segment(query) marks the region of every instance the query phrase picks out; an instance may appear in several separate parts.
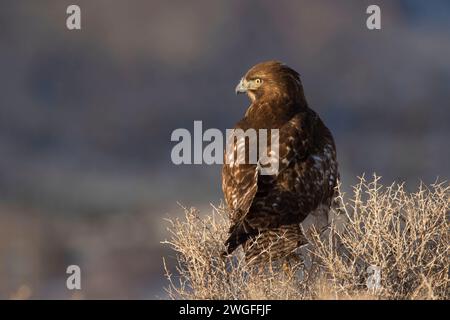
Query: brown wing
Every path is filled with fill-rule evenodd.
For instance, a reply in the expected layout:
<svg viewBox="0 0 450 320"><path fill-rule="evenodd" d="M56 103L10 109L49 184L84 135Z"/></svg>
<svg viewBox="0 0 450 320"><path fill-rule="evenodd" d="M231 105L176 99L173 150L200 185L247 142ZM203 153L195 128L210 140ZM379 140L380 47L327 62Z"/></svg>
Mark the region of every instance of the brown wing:
<svg viewBox="0 0 450 320"><path fill-rule="evenodd" d="M225 162L222 169L222 187L226 202L230 210L230 218L233 223L237 223L243 219L247 213L251 205L257 190L258 171L256 164L240 164L234 163L233 156L236 156L238 149L245 147L245 141L236 140L238 141L231 140L228 142L232 145L225 150Z"/></svg>
<svg viewBox="0 0 450 320"><path fill-rule="evenodd" d="M307 113L298 113L280 129L279 150L279 170L277 175L271 176L259 176L258 183L258 190L254 198L251 206L245 218L250 226L259 230L267 228L276 228L280 226L295 223L300 223L310 211L307 204L314 201L310 198L315 196L309 192L305 192L307 188L301 185L305 182L301 178L307 170L305 165L313 150L314 146L314 137L312 133L316 125L314 116Z"/></svg>
<svg viewBox="0 0 450 320"><path fill-rule="evenodd" d="M257 164L240 164L232 163L237 156L238 152L243 150L245 153L245 158L248 162L249 152L249 140L227 139L228 146L225 151L224 162L222 170L222 187L226 202L230 210L230 220L235 224L243 220L251 206L258 187L259 172ZM257 122L250 123L247 119L248 111L245 118L237 123L234 130L240 129L244 131L251 129L258 131L260 129L269 129L266 135L270 136L270 129L278 129L282 132L286 130L286 134L295 134L296 130L295 123L290 123L280 130L279 126L275 126L266 122L271 117L270 113L271 109L270 105L266 103L260 104L252 104L249 110L265 110L265 117L260 117ZM272 158L271 164L276 166L282 169L283 164L278 163L280 158ZM293 152L282 155L287 158L291 158L295 156ZM299 139L289 140L288 143L292 144ZM270 138L268 137L267 141L270 149ZM257 159L259 162L259 152L257 152ZM286 150L283 146L279 150ZM255 137L258 141L259 136Z"/></svg>
<svg viewBox="0 0 450 320"><path fill-rule="evenodd" d="M276 181L267 187L267 194L260 205L276 213L269 215L274 217L271 225L298 223L304 220L307 215L321 204L329 205L330 200L333 195L337 177L337 166L334 142L328 130L319 118L312 114L310 120L305 123L297 118L292 121L293 127L298 128L293 146L287 143L284 152L280 152L281 161L285 163L277 177ZM256 205L249 212L249 220L252 214L256 217L264 210ZM255 198L255 204L261 202L257 194ZM292 139L292 135L288 135L286 139ZM263 193L262 185L259 190ZM272 209L267 207L269 206L275 207ZM294 147L293 151L288 149ZM268 220L266 216L266 225Z"/></svg>
<svg viewBox="0 0 450 320"><path fill-rule="evenodd" d="M286 217L290 209L284 205L287 197L291 197L293 203L296 196L293 192L287 192L283 195L279 194L279 190L274 189L277 185L278 175L259 175L258 166L253 164L234 164L231 160L240 148L244 148L248 154L248 144L246 145L244 140L229 140L231 146L226 153L225 163L222 172L222 186L226 202L230 209L230 216L232 224L230 231L230 237L227 242L228 252L232 252L236 247L243 243L250 237L258 233L262 228L277 225L283 222L279 217ZM308 128L301 128L302 117L298 115L279 129L279 157L272 158L272 165L277 165L280 173L284 171L298 158L304 157L307 152L309 141L306 137ZM237 124L237 128L249 129L244 120ZM274 164L274 159L279 162Z"/></svg>
<svg viewBox="0 0 450 320"><path fill-rule="evenodd" d="M265 229L279 227L284 225L297 224L303 221L309 213L322 203L329 205L333 194L337 176L337 165L335 159L334 142L328 130L315 113L310 111L298 113L280 128L279 153L279 171L277 175L258 175L257 165L247 165L223 166L223 185L226 201L234 213L232 217L233 224L230 230L230 237L227 242L229 252L233 251L238 245L243 243L250 237Z"/></svg>

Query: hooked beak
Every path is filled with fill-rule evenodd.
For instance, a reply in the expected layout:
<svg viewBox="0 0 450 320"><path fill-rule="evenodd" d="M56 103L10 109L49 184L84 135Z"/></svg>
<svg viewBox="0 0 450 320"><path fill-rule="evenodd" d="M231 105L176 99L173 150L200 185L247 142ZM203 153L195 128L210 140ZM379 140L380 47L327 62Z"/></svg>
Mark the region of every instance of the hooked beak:
<svg viewBox="0 0 450 320"><path fill-rule="evenodd" d="M235 89L235 93L238 94L247 92L247 90L246 81L242 78L239 83L236 87Z"/></svg>

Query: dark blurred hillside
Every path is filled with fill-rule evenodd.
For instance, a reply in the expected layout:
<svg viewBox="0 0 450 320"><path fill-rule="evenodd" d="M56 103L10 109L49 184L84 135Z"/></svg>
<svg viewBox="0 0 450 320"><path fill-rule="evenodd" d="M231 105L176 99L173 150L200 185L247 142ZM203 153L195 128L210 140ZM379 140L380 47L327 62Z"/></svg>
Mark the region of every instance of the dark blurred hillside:
<svg viewBox="0 0 450 320"><path fill-rule="evenodd" d="M180 127L192 130L194 120L203 120L204 128L229 128L244 114L248 101L242 97L235 97L233 90L237 82L250 66L263 60L276 58L301 72L308 101L329 126L335 136L344 185L349 185L362 172L376 172L388 180L406 180L416 185L420 178L427 182L450 177L450 125L450 2L443 0L427 1L377 1L382 9L382 31L368 31L365 26L365 10L372 1L205 1L133 1L81 0L75 2L82 7L82 31L69 31L65 28L66 10L71 1L49 1L3 0L0 5L0 205L22 212L35 212L40 219L75 219L73 226L79 227L95 218L107 220L114 214L149 214L153 225L160 226L162 214L177 212L176 202L202 207L221 198L219 166L174 166L170 160L170 133ZM155 249L164 234L159 226L160 234L152 237ZM2 241L16 241L18 236L12 236ZM160 264L160 256L155 256L153 263Z"/></svg>

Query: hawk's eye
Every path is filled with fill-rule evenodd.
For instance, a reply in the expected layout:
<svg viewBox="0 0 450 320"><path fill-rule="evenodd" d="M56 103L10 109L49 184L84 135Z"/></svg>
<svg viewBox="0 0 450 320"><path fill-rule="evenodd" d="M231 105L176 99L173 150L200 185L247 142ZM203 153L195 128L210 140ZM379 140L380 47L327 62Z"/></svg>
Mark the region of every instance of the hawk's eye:
<svg viewBox="0 0 450 320"><path fill-rule="evenodd" d="M258 78L256 80L255 78L255 83L258 85L262 83L262 80Z"/></svg>

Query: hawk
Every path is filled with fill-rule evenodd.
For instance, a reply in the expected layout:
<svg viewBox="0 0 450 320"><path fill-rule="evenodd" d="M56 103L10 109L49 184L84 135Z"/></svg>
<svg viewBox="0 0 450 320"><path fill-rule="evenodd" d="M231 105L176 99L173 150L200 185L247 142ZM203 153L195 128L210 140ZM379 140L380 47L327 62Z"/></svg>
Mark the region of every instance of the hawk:
<svg viewBox="0 0 450 320"><path fill-rule="evenodd" d="M309 107L304 95L303 87L298 73L281 62L275 61L267 61L253 66L240 81L236 88L236 93L246 93L251 102L244 116L235 126L233 130L264 129L278 129L279 136L278 169L277 173L266 175L261 174L259 164L224 162L222 170L222 187L226 203L230 210L231 225L226 243L226 254L230 254L242 244L248 262L289 257L299 247L308 242L302 231L301 223L308 217L313 217L313 222L326 226L331 205L335 196L335 188L339 177L336 156L335 144L331 133L317 114ZM234 153L240 148L239 142L232 139L230 151ZM248 148L249 141L244 141Z"/></svg>

